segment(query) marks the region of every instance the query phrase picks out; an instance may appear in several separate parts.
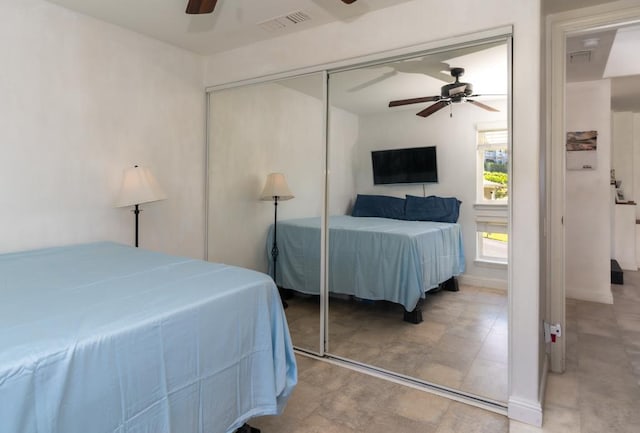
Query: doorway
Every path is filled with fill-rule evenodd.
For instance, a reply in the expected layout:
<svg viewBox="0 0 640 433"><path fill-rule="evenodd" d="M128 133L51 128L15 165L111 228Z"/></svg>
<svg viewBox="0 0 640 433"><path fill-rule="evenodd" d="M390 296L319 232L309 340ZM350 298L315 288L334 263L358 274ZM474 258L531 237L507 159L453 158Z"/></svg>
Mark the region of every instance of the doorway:
<svg viewBox="0 0 640 433"><path fill-rule="evenodd" d="M602 96L607 90L597 89L597 85L580 84L575 86L567 84L567 47L572 38L579 37L583 44L593 44L597 33L617 29L640 21L640 6L626 7L619 4L582 9L549 17L547 24L547 140L546 157L548 194L546 216L548 221L547 264L548 273L547 284L548 291L547 318L549 322L560 324L566 337L566 296L576 296L576 290L567 283L575 274L575 263L568 256L576 246L574 242L576 225L568 226L577 210L568 199L569 188L575 188L583 179L577 179L575 175L584 177L595 174L596 168L583 164L574 170L567 158L569 153L566 149L566 133L573 129L595 129L571 117L565 109L569 103L578 101L588 93ZM600 268L600 287L608 287L611 231L609 222L602 235L608 242L600 243L599 249L604 249L608 256L591 265ZM551 370L555 372L564 372L566 362L566 338L559 338L556 342L550 344ZM604 169L605 185L599 184L600 194L610 204L609 170L612 162L606 155L598 155L597 163L606 165L600 168L600 178ZM577 296L587 296L589 301L610 302L610 295L594 289L582 292ZM603 144L609 145L610 132L606 124L601 127ZM609 214L601 218L610 222ZM598 123L593 119L592 125Z"/></svg>

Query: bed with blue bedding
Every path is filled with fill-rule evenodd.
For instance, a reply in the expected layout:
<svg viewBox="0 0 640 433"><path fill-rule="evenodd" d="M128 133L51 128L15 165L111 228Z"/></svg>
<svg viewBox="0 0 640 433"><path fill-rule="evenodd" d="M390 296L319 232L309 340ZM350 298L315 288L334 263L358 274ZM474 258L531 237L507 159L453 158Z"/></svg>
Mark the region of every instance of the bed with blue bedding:
<svg viewBox="0 0 640 433"><path fill-rule="evenodd" d="M296 383L297 371L288 328L276 287L267 275L240 268L151 252L113 243L92 243L0 255L0 433L90 432L111 433L137 432L160 433L226 433L235 431L252 417L280 413Z"/></svg>
<svg viewBox="0 0 640 433"><path fill-rule="evenodd" d="M369 300L385 300L403 305L406 311L413 311L427 292L464 272L465 265L460 224L428 221L410 221L387 218L342 216L329 216L329 266L328 284L330 293L350 295ZM307 294L315 295L320 293L320 235L321 221L319 217L279 221L277 228L279 253L277 261L277 277L279 286ZM274 233L271 227L267 241L268 257Z"/></svg>

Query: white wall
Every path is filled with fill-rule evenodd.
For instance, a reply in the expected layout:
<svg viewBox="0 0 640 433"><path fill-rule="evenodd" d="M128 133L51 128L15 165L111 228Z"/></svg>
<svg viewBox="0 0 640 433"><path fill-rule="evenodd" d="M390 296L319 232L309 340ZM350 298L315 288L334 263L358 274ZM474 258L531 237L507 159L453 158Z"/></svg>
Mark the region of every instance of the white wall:
<svg viewBox="0 0 640 433"><path fill-rule="evenodd" d="M628 112L612 112L612 167L616 172L616 178L623 181L621 186L627 199L640 204L640 113ZM627 243L627 239L619 241L615 234L612 238L612 251L616 252L615 243L619 242L619 247L626 246L624 250L628 255L624 256L626 262L623 267L621 257L615 257L623 269L635 270L636 265L640 264L640 255L636 253L640 250L640 225L636 224L632 225L630 220L631 216L627 216L627 220L619 225L614 214L614 228L623 233L624 239L629 237L629 227L633 226L635 233L635 253L633 249L634 245ZM615 206L619 218L627 214L630 210ZM633 218L636 222L640 217L640 206L636 205ZM635 254L635 261L632 259Z"/></svg>
<svg viewBox="0 0 640 433"><path fill-rule="evenodd" d="M616 179L622 180L622 188L627 199L640 203L640 113L628 112L612 112L612 167L616 172ZM640 220L640 206L636 206L636 218Z"/></svg>
<svg viewBox="0 0 640 433"><path fill-rule="evenodd" d="M567 83L566 98L566 131L598 130L597 151L597 168L593 170L567 170L565 181L566 188L565 239L565 267L566 297L597 302L613 302L610 288L611 228L611 193L609 184L611 163L611 119L610 102L611 98L610 79L589 82Z"/></svg>
<svg viewBox="0 0 640 433"><path fill-rule="evenodd" d="M333 215L350 214L357 192L357 173L353 169L353 161L357 157L356 148L361 132L359 116L336 107L331 107L329 135L329 200L328 204L329 214Z"/></svg>
<svg viewBox="0 0 640 433"><path fill-rule="evenodd" d="M270 172L283 172L295 198L278 204L278 220L307 217L321 217L324 192L324 164L325 146L323 138L323 104L321 100L279 84L262 84L212 92L211 121L209 213L209 260L246 267L267 272L267 230L274 217L273 202L259 200L266 177ZM346 153L357 134L357 117L336 108L332 113L334 136ZM343 182L332 197L336 208L346 208L353 195L353 184L349 181L345 162L338 152L332 160L332 170ZM322 88L322 77L317 75L318 87Z"/></svg>
<svg viewBox="0 0 640 433"><path fill-rule="evenodd" d="M506 121L507 105L505 101L485 102L501 111L496 113L483 110L470 104L457 104L452 107L453 117L450 117L447 109L424 118L415 115L416 109L404 110L365 116L361 117L359 139L357 143L353 171L356 176L356 193L389 195L403 197L407 194L419 196L423 194L457 198L462 201L459 222L462 226L466 265L465 277L476 277L476 280L502 287L506 285L507 274L506 269L477 266L474 262L476 258L476 230L475 213L473 207L477 200L476 194L477 176L477 124L502 120ZM438 183L423 184L415 185L382 185L374 186L371 162L371 151L384 149L417 147L436 146L438 163Z"/></svg>
<svg viewBox="0 0 640 433"><path fill-rule="evenodd" d="M640 203L640 113L633 113L633 149L634 171L633 179L634 187L634 200L636 203ZM640 213L638 213L636 217L640 217Z"/></svg>
<svg viewBox="0 0 640 433"><path fill-rule="evenodd" d="M633 194L631 197L636 203L640 203L640 113L633 113L633 127L632 131L633 137L632 150L634 171L633 172ZM639 206L636 206L636 219L640 219L640 211Z"/></svg>
<svg viewBox="0 0 640 433"><path fill-rule="evenodd" d="M635 193L634 170L634 133L633 135L634 114L630 112L614 112L611 119L612 123L612 144L611 148L612 162L611 166L615 171L616 179L621 181L621 188L624 192L626 198L631 199L639 195Z"/></svg>
<svg viewBox="0 0 640 433"><path fill-rule="evenodd" d="M540 79L540 50L541 24L540 1L489 0L480 2L473 0L458 0L455 10L462 11L452 20L450 3L425 0L414 0L400 5L373 12L348 22L337 22L296 34L268 40L210 57L207 62L206 83L212 85L335 62L429 42L434 43L445 38L463 35L507 25L513 25L514 38L513 71L513 159L514 173L512 181L512 222L510 270L510 296L511 314L518 319L510 321L510 358L511 362L509 414L513 418L537 424L541 423L540 383L542 374L540 353L545 349L540 337L540 296L541 288L539 271L540 231L539 225Z"/></svg>
<svg viewBox="0 0 640 433"><path fill-rule="evenodd" d="M98 240L109 240L132 244L134 217L128 209L113 208L123 169L138 164L150 166L168 195L168 200L142 206L140 242L142 247L196 257L203 257L204 102L202 82L202 58L139 35L67 10L41 0L0 1L0 51L2 58L0 120L0 252Z"/></svg>

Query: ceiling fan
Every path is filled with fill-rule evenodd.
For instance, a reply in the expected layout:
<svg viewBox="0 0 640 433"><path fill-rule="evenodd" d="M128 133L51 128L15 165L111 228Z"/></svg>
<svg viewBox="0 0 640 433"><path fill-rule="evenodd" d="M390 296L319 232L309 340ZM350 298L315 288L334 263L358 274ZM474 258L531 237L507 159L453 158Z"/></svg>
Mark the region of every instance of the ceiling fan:
<svg viewBox="0 0 640 433"><path fill-rule="evenodd" d="M450 83L454 81L450 74L451 68L450 64L452 60L460 57L479 53L496 47L505 45L504 41L493 42L450 49L425 55L417 58L401 60L381 65L386 71L377 77L348 89L348 91L353 92L359 91L402 73L417 74L425 75L447 83Z"/></svg>
<svg viewBox="0 0 640 433"><path fill-rule="evenodd" d="M187 14L207 14L212 13L216 5L217 0L188 0L186 11ZM342 0L343 3L348 4L352 4L357 0Z"/></svg>
<svg viewBox="0 0 640 433"><path fill-rule="evenodd" d="M459 79L464 73L464 68L455 67L450 69L451 75L456 79L453 83L445 85L441 87L441 94L437 96L422 97L391 101L388 106L393 107L419 103L428 102L434 102L436 103L415 114L422 117L426 117L453 103L467 102L489 111L498 112L499 110L470 98L478 97L484 95L473 94L473 87L471 83L460 82Z"/></svg>

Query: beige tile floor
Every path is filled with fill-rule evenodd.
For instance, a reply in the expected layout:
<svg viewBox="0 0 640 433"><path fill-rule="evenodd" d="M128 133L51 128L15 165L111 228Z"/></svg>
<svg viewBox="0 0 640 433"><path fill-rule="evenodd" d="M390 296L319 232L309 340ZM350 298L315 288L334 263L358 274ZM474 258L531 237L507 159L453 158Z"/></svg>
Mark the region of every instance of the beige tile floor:
<svg viewBox="0 0 640 433"><path fill-rule="evenodd" d="M636 433L640 432L640 272L624 271L625 285L611 285L614 301L612 305L566 299L566 322L565 336L567 345L566 370L563 374L550 373L547 382L543 426L539 429L512 421L510 427L511 433Z"/></svg>
<svg viewBox="0 0 640 433"><path fill-rule="evenodd" d="M252 426L261 429L262 433L430 433L508 433L508 421L506 417L464 404L325 362L298 355L299 381L282 416L256 418L250 422Z"/></svg>
<svg viewBox="0 0 640 433"><path fill-rule="evenodd" d="M612 286L615 304L609 305L571 300L567 300L567 321L565 335L567 342L567 371L562 374L549 374L546 391L543 428L539 428L508 420L502 416L323 362L299 356L299 384L282 416L257 418L251 422L265 433L313 432L375 432L474 433L485 432L538 433L640 433L640 272L625 272L625 286Z"/></svg>
<svg viewBox="0 0 640 433"><path fill-rule="evenodd" d="M404 310L401 305L385 302L361 302L350 299L331 298L329 309L329 353L395 372L498 401L507 402L507 297L505 291L461 285L459 292L441 291L427 295L423 307L423 323L411 324L402 320ZM317 298L297 296L288 300L289 307L286 311L294 345L304 348L318 348L319 307Z"/></svg>

